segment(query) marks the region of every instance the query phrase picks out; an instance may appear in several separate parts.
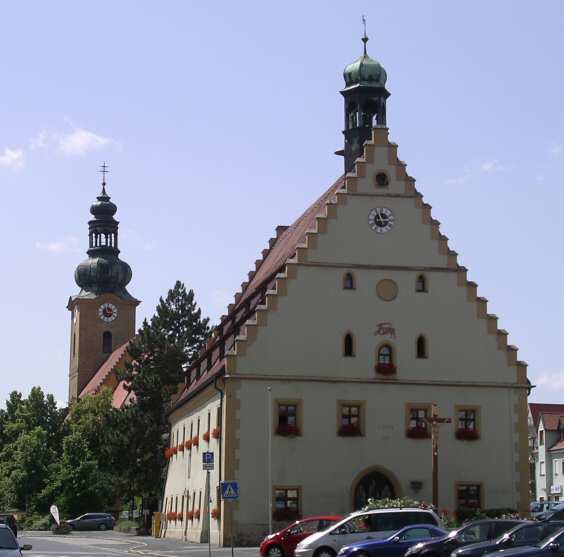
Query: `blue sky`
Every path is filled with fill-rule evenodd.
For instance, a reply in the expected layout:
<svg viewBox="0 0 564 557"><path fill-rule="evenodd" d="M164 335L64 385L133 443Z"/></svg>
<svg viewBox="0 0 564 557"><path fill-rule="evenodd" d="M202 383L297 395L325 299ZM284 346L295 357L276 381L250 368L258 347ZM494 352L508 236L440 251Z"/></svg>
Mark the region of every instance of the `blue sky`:
<svg viewBox="0 0 564 557"><path fill-rule="evenodd" d="M158 299L179 278L194 290L203 310L215 320L221 314L279 224L288 224L341 173L342 160L332 154L342 143L342 68L361 54L361 14L367 14L370 54L382 62L388 73L390 135L448 238L483 295L529 366L530 377L538 386L532 400L564 402L564 368L561 355L564 314L562 240L564 145L564 50L561 37L564 5L561 1L487 0L302 1L100 1L4 2L0 8L1 91L0 96L0 178L3 261L0 283L2 293L0 401L13 389L26 390L38 383L64 403L67 393L69 316L65 307L69 296L77 291L72 275L86 248L88 209L99 189L98 165L105 160L110 165L109 191L119 208L121 254L135 272L129 291L142 300L138 318L151 315Z"/></svg>

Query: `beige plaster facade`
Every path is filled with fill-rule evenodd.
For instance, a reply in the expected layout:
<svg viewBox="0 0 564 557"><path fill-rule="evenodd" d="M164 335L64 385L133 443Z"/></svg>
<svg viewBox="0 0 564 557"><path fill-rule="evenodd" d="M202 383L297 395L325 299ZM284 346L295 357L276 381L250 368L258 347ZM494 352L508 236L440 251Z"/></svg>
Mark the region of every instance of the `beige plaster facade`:
<svg viewBox="0 0 564 557"><path fill-rule="evenodd" d="M225 393L222 405L222 478L214 471L212 485L223 479L240 481L241 502L221 504L221 518L211 520L212 541L227 544L232 527L241 542L257 542L268 528L268 490L276 488L299 489L299 515L347 513L355 509L358 485L371 471L383 474L395 495L432 500L430 439L408 437L410 407L428 408L437 403L441 415L454 418L452 424L440 426L440 507L455 511L461 500L457 486L478 486L482 508L508 507L528 512L527 397L526 363L517 361L516 348L507 345L507 332L497 329L497 317L487 313L487 300L477 296L477 285L469 281L447 241L397 155L397 146L389 142L386 128L376 128L354 173L347 175L344 184L324 206L290 258L225 355L220 384ZM200 457L193 451L170 459L164 503L205 490ZM206 423L208 413L215 417L220 400L218 391L210 382L204 391L185 397L171 415L173 444L177 435L197 419ZM360 436L343 437L335 427L336 410L343 401L352 401L360 410ZM207 536L208 525L204 520L185 522L167 522L166 535L198 541ZM387 233L377 233L369 226L368 215L373 208L387 208L394 214L394 225ZM277 434L278 405L289 405L297 414L297 430L290 436ZM471 411L477 431L474 439L459 439L460 411ZM384 375L376 371L379 350L384 344L391 349L395 373ZM268 484L268 435L272 434L272 486ZM343 355L344 335L351 334L355 345L351 356ZM375 174L385 172L390 177L388 187L376 186ZM344 289L346 272L354 276L354 289ZM268 412L268 387L272 395L273 415ZM219 441L213 440L209 450L219 451ZM425 350L417 351L420 336ZM212 487L212 506L218 503ZM423 276L425 288L417 286Z"/></svg>

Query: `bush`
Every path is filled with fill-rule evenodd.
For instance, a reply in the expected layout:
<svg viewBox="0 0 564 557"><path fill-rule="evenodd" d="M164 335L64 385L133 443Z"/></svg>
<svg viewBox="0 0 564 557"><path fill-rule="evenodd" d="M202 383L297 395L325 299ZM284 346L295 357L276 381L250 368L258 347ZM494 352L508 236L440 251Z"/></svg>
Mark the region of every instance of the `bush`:
<svg viewBox="0 0 564 557"><path fill-rule="evenodd" d="M473 520L489 518L518 518L518 513L514 509L508 508L482 509L466 508L461 508L456 512L459 524Z"/></svg>
<svg viewBox="0 0 564 557"><path fill-rule="evenodd" d="M139 523L135 521L126 519L124 520L119 520L116 524L114 529L120 532L128 533L132 531L132 530L136 530L139 526Z"/></svg>
<svg viewBox="0 0 564 557"><path fill-rule="evenodd" d="M53 522L53 520L50 515L32 514L28 514L21 520L19 524L20 528L25 530L46 531L50 529Z"/></svg>
<svg viewBox="0 0 564 557"><path fill-rule="evenodd" d="M55 524L51 529L52 533L56 535L67 535L71 533L72 529L70 525L66 523L62 522L59 526Z"/></svg>
<svg viewBox="0 0 564 557"><path fill-rule="evenodd" d="M391 499L388 498L384 499L369 499L367 505L362 509L365 511L378 509L395 508L417 508L434 510L434 507L430 504L408 498L401 498Z"/></svg>

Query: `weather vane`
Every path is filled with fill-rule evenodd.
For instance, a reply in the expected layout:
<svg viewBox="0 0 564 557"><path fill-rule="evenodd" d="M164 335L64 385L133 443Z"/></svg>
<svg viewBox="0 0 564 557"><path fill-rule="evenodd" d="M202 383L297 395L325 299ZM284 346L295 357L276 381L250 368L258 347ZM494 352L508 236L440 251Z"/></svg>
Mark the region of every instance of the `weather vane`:
<svg viewBox="0 0 564 557"><path fill-rule="evenodd" d="M364 34L362 38L363 44L364 42L364 55L367 55L366 45L369 39L368 39L366 31L366 19L364 15L362 15L362 21L364 30Z"/></svg>
<svg viewBox="0 0 564 557"><path fill-rule="evenodd" d="M106 174L110 172L109 171L107 168L108 168L105 162L100 166L101 170L98 172L102 173L103 177L103 180L102 184L105 185L106 183Z"/></svg>

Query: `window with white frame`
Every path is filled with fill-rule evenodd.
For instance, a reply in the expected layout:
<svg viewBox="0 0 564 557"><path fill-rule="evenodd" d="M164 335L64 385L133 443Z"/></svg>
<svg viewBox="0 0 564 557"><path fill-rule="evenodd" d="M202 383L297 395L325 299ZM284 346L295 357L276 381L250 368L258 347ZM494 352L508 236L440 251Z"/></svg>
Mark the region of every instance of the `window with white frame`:
<svg viewBox="0 0 564 557"><path fill-rule="evenodd" d="M545 463L544 461L540 461L540 475L543 476L545 475Z"/></svg>
<svg viewBox="0 0 564 557"><path fill-rule="evenodd" d="M559 475L560 469L562 460L556 460L556 458L553 462L553 475L556 479Z"/></svg>

